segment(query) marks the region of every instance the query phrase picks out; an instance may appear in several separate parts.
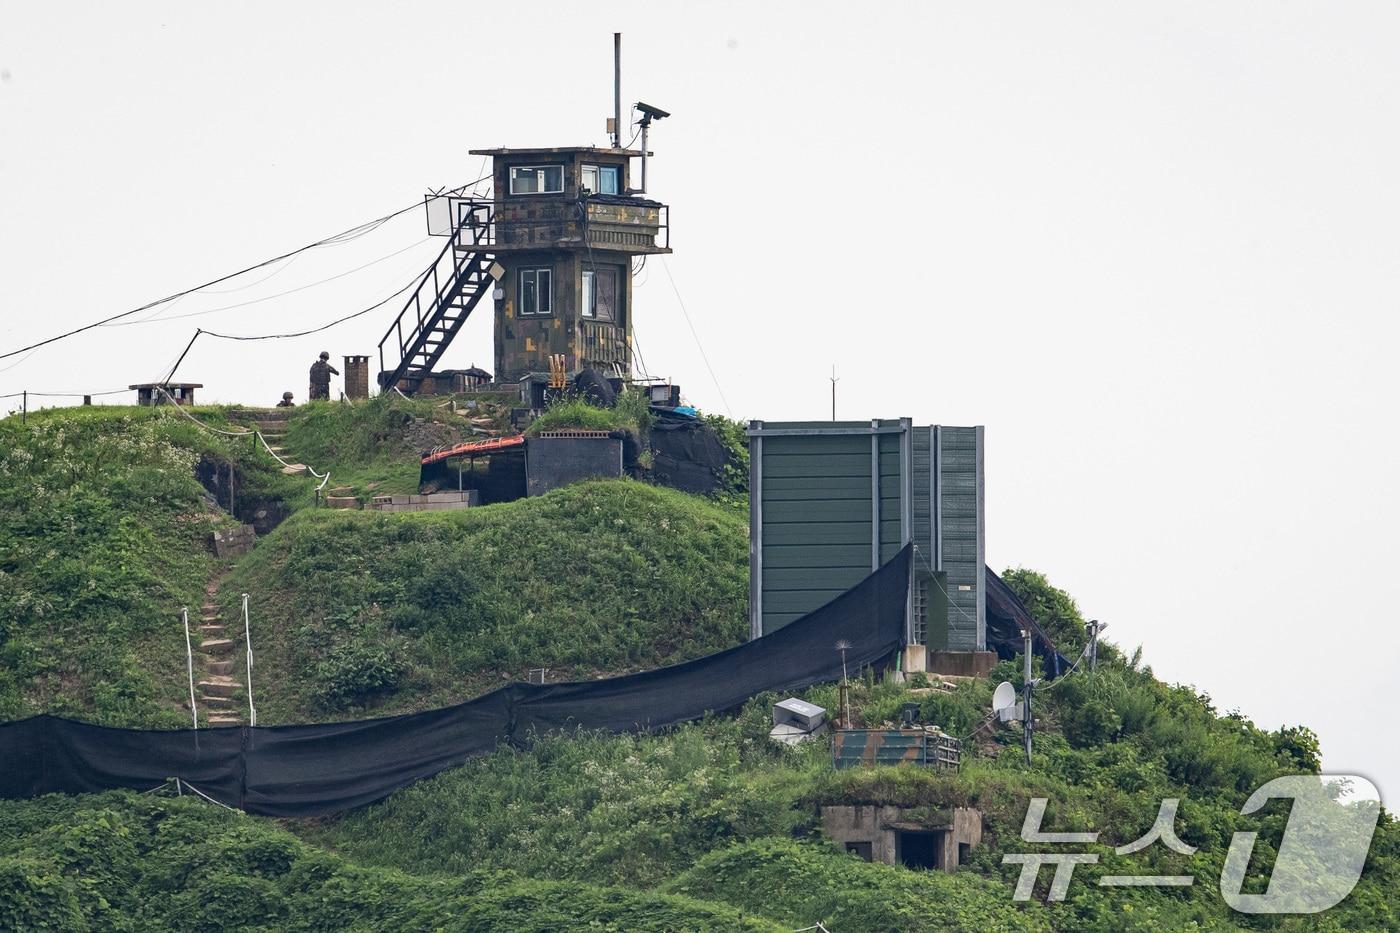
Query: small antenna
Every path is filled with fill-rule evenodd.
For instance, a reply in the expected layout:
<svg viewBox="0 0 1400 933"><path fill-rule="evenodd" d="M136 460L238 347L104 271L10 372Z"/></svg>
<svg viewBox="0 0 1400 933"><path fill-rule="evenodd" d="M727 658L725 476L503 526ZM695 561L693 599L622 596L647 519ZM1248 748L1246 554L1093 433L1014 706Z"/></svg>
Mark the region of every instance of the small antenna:
<svg viewBox="0 0 1400 933"><path fill-rule="evenodd" d="M614 115L611 128L612 138L612 147L616 149L621 147L620 136L622 131L621 114L621 33L617 31L614 35Z"/></svg>
<svg viewBox="0 0 1400 933"><path fill-rule="evenodd" d="M833 363L830 380L831 384L831 411L832 409L831 419L834 423L837 419L836 412L836 384L839 380L836 374L836 368Z"/></svg>

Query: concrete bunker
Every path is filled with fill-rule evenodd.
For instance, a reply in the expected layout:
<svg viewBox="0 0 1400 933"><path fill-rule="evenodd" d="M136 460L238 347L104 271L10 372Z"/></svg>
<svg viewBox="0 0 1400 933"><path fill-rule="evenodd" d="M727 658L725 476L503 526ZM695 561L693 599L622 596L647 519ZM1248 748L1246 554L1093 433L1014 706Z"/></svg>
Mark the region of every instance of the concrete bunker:
<svg viewBox="0 0 1400 933"><path fill-rule="evenodd" d="M959 807L933 811L887 805L828 805L820 808L824 833L848 852L870 861L904 865L913 869L953 872L969 858L972 849L981 844L982 834L982 814L974 808Z"/></svg>

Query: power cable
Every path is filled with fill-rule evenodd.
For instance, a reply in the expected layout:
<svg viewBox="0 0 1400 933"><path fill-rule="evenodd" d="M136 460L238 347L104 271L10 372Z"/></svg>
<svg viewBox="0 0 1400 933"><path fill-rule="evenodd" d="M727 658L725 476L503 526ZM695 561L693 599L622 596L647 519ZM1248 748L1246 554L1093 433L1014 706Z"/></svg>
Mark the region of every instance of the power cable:
<svg viewBox="0 0 1400 933"><path fill-rule="evenodd" d="M160 318L158 322L162 323L207 315L257 304L299 292L340 279L393 258L418 247L433 237L426 237L398 250L350 269L322 279L280 292L254 299L213 308ZM139 320L105 325L111 327L122 327L157 322L157 318L152 317Z"/></svg>
<svg viewBox="0 0 1400 933"><path fill-rule="evenodd" d="M17 349L0 354L0 360L31 351L55 342L139 313L169 302L183 296L226 281L318 247L350 241L369 232L388 220L420 207L422 202L418 201L411 205L381 217L248 267L140 306ZM471 182L452 190L455 195L476 182Z"/></svg>
<svg viewBox="0 0 1400 933"><path fill-rule="evenodd" d="M723 392L722 387L714 372L707 355L690 318L688 311L667 263L664 252L661 256L663 269L665 270L693 338L724 406L728 417L733 418L732 411Z"/></svg>
<svg viewBox="0 0 1400 933"><path fill-rule="evenodd" d="M362 316L378 309L418 284L422 276L420 272L411 281L383 299L365 308L311 329L293 333L254 335L228 335L200 329L197 333L204 334L217 338L241 341L255 341L271 339L280 339L301 337L327 330L337 325Z"/></svg>

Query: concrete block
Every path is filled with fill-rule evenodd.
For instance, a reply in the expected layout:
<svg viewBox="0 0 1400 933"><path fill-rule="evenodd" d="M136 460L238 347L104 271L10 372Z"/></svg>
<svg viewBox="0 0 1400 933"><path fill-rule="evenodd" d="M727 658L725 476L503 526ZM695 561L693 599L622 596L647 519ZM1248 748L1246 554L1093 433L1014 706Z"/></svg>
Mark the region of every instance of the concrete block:
<svg viewBox="0 0 1400 933"><path fill-rule="evenodd" d="M997 662L996 652L984 651L961 651L935 650L929 655L927 669L931 673L959 676L986 677Z"/></svg>

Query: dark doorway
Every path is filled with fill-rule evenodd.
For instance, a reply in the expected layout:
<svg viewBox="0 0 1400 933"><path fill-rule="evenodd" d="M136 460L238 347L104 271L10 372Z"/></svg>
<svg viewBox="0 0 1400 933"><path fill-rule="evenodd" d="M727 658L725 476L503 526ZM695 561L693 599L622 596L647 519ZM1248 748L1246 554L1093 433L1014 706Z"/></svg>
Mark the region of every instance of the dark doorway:
<svg viewBox="0 0 1400 933"><path fill-rule="evenodd" d="M939 867L940 834L933 832L900 831L898 835L899 862L909 868L924 869L934 869Z"/></svg>
<svg viewBox="0 0 1400 933"><path fill-rule="evenodd" d="M868 841L863 842L846 842L846 852L855 854L867 862L873 861L873 844Z"/></svg>
<svg viewBox="0 0 1400 933"><path fill-rule="evenodd" d="M966 865L970 857L971 844L967 843L958 843L958 865Z"/></svg>

